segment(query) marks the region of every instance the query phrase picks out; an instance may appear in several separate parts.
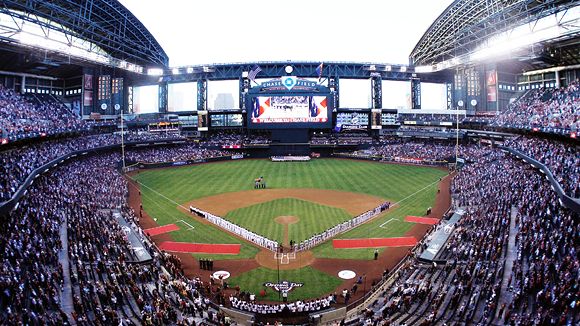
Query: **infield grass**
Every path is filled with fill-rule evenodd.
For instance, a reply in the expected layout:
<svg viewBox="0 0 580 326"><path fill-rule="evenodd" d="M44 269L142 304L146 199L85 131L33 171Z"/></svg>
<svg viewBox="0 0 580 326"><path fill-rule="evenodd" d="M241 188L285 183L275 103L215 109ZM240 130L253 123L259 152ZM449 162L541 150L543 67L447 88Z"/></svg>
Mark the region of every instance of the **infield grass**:
<svg viewBox="0 0 580 326"><path fill-rule="evenodd" d="M298 199L292 198L284 198L237 209L232 211L223 217L245 228L254 232L265 236L270 239L280 242L284 242L284 226L274 221L276 217L285 216L293 216L299 218L298 223L288 225L288 240L293 240L297 242L304 240L333 226L341 223L352 218L345 210Z"/></svg>
<svg viewBox="0 0 580 326"><path fill-rule="evenodd" d="M220 230L214 226L201 223L185 212L178 210L177 206L196 199L227 192L232 192L253 189L253 181L256 177L264 176L269 188L307 188L341 190L372 195L394 202L402 201L399 205L382 216L338 237L343 238L403 236L414 224L401 221L407 215L423 215L427 207L432 206L436 195L438 180L448 173L435 168L399 165L341 159L316 159L306 163L286 162L271 162L267 160L247 160L241 160L164 169L142 171L133 177L142 184L141 189L143 206L147 213L163 225L182 220L192 225L193 229L182 223L176 223L183 229L169 233L175 241L212 243L242 243L240 255L195 255L217 259L234 259L251 258L258 252L258 248ZM333 249L331 240L313 250L317 257L339 258L372 259L372 249ZM309 229L314 225L306 223L299 227ZM389 219L393 219L383 227L378 227ZM273 223L265 219L266 224Z"/></svg>

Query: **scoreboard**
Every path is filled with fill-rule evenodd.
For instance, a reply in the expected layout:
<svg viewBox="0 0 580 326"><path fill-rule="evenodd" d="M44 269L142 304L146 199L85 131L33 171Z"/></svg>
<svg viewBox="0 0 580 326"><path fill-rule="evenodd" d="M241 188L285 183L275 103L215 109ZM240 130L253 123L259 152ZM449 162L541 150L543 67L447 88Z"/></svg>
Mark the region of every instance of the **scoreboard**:
<svg viewBox="0 0 580 326"><path fill-rule="evenodd" d="M315 82L290 76L283 77L265 82L249 91L246 102L248 128L260 129L301 128L330 128L332 120L333 95L328 88Z"/></svg>
<svg viewBox="0 0 580 326"><path fill-rule="evenodd" d="M329 122L328 105L327 103L328 99L324 96L257 96L252 99L252 109L250 118L252 123L257 124L301 123L324 124Z"/></svg>

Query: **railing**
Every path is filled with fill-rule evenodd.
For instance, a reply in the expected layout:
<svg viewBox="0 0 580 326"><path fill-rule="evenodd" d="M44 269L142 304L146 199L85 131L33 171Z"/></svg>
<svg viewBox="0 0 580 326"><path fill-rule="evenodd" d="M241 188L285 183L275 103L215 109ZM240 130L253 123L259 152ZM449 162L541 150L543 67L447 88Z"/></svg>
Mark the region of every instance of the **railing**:
<svg viewBox="0 0 580 326"><path fill-rule="evenodd" d="M509 152L511 154L525 161L541 171L543 173L544 173L552 185L553 188L560 198L563 205L577 213L580 213L580 199L571 197L566 194L563 189L559 183L554 177L552 173L547 166L531 157L516 150L508 147L500 146L499 148Z"/></svg>

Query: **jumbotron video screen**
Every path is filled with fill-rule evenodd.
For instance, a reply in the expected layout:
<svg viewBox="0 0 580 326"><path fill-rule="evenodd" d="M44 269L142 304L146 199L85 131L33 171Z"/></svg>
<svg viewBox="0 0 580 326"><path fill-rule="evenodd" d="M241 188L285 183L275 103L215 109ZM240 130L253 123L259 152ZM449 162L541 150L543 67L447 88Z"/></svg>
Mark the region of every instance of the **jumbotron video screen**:
<svg viewBox="0 0 580 326"><path fill-rule="evenodd" d="M308 96L257 96L252 98L252 109L250 119L251 124L262 125L267 128L267 125L291 124L312 125L315 127L320 127L329 123L328 97L324 96Z"/></svg>

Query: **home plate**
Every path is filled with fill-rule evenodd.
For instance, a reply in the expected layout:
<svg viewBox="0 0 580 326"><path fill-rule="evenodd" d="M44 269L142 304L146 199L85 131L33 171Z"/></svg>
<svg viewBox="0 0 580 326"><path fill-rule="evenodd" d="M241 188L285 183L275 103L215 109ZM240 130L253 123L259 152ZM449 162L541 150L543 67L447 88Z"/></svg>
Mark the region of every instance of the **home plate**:
<svg viewBox="0 0 580 326"><path fill-rule="evenodd" d="M353 271L349 270L343 270L338 273L338 277L342 279L348 280L349 279L353 279L356 275L357 274Z"/></svg>
<svg viewBox="0 0 580 326"><path fill-rule="evenodd" d="M216 279L226 279L230 277L230 273L227 271L220 270L213 273L213 277Z"/></svg>

